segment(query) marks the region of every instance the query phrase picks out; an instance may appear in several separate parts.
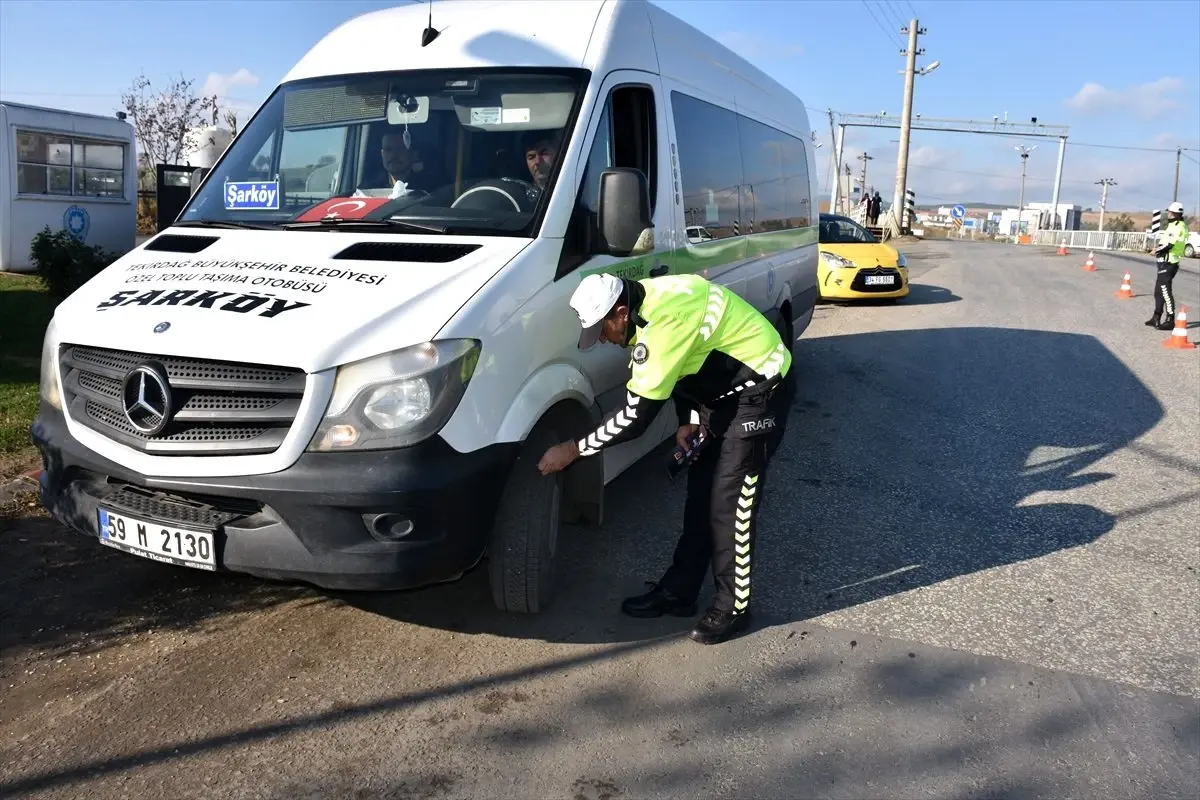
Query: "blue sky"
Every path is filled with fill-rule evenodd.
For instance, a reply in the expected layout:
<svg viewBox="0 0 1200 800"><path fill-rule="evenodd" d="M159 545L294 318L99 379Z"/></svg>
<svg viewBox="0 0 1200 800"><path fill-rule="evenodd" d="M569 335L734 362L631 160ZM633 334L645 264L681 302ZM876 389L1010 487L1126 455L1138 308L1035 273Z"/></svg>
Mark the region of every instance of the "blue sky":
<svg viewBox="0 0 1200 800"><path fill-rule="evenodd" d="M940 60L937 71L917 78L914 110L926 116L985 119L998 115L1070 126L1062 201L1098 206L1100 177L1116 178L1108 203L1110 211L1156 208L1170 201L1177 146L1187 147L1180 172L1180 198L1193 214L1200 201L1200 4L1197 0L989 2L982 0L654 0L657 4L722 40L796 92L810 108L810 121L825 143L817 152L819 181L826 194L832 146L825 109L855 113L900 113L903 89L900 25L915 12L926 32L918 65ZM181 73L249 114L306 49L337 24L360 13L403 3L354 0L136 0L132 2L5 0L0 5L0 98L105 114L115 111L121 93L142 70L156 86ZM1016 204L1020 169L1012 138L914 131L908 180L921 202L994 201ZM868 180L890 199L894 180L897 131L882 129L849 129L844 160L859 168L858 153L870 153ZM1041 142L1029 160L1025 199L1049 201L1057 153L1056 141ZM1092 145L1138 146L1145 151Z"/></svg>

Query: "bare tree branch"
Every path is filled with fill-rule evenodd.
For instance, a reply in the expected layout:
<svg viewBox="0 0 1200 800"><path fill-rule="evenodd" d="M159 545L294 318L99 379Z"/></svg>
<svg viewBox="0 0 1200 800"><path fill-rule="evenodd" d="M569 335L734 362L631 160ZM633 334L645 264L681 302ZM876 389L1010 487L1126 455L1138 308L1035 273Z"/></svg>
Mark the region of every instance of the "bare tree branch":
<svg viewBox="0 0 1200 800"><path fill-rule="evenodd" d="M220 113L217 95L198 97L193 89L194 81L181 75L170 82L165 90L156 93L152 91L151 82L143 75L139 75L121 99L122 108L133 126L140 147L143 166L152 170L156 164L174 164L179 162L187 152L196 146L196 129L206 124L210 114L213 126L217 124ZM226 112L227 120L232 112Z"/></svg>

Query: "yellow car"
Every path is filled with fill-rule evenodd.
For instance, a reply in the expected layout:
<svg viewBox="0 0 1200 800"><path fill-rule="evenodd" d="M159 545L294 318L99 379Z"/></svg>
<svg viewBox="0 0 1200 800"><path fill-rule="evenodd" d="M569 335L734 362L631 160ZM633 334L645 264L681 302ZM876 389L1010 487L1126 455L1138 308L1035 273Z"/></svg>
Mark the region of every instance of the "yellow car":
<svg viewBox="0 0 1200 800"><path fill-rule="evenodd" d="M870 232L851 219L843 216L821 213L819 220L819 247L818 286L821 299L838 301L876 299L895 300L909 295L909 282L906 258L893 247L882 242Z"/></svg>

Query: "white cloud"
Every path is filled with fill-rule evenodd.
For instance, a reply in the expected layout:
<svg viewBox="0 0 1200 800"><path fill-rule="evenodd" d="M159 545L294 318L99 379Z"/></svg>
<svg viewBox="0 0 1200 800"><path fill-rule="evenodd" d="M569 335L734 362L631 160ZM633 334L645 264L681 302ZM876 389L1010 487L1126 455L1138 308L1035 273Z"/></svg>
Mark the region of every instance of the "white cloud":
<svg viewBox="0 0 1200 800"><path fill-rule="evenodd" d="M209 73L199 93L200 97L217 96L219 108L224 112L229 111L235 112L240 120L244 120L251 115L257 105L257 101L245 99L246 95L245 90L238 92L239 87L256 87L260 81L259 77L243 67L229 74L214 72Z"/></svg>
<svg viewBox="0 0 1200 800"><path fill-rule="evenodd" d="M232 73L228 74L213 72L209 73L200 92L201 96L217 95L221 100L228 97L232 89L239 86L253 87L259 85L260 78L243 67Z"/></svg>
<svg viewBox="0 0 1200 800"><path fill-rule="evenodd" d="M756 34L740 31L731 31L724 33L717 34L715 38L727 47L748 60L783 58L790 58L798 56L803 53L803 46L797 42L786 43L771 40Z"/></svg>
<svg viewBox="0 0 1200 800"><path fill-rule="evenodd" d="M1184 106L1174 95L1184 90L1184 81L1174 77L1164 77L1153 81L1123 89L1110 89L1097 83L1086 83L1075 95L1063 102L1067 107L1084 114L1094 115L1132 113L1143 118L1157 118Z"/></svg>

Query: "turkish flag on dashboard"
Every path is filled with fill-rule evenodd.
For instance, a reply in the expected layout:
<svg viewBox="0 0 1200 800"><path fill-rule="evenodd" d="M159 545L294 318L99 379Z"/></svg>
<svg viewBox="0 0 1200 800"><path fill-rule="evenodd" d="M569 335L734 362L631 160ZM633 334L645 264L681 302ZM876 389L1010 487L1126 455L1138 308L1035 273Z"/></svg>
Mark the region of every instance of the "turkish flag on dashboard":
<svg viewBox="0 0 1200 800"><path fill-rule="evenodd" d="M357 198L341 197L328 200L306 211L298 217L295 221L318 221L328 218L357 219L365 218L369 213L390 202L392 198L386 197L361 197Z"/></svg>

